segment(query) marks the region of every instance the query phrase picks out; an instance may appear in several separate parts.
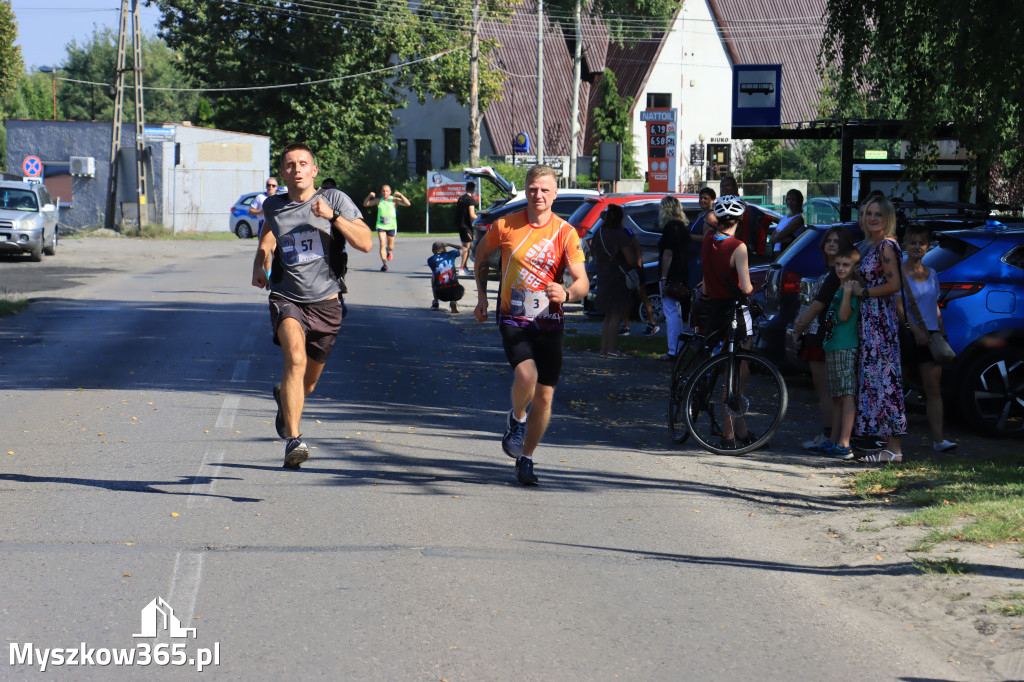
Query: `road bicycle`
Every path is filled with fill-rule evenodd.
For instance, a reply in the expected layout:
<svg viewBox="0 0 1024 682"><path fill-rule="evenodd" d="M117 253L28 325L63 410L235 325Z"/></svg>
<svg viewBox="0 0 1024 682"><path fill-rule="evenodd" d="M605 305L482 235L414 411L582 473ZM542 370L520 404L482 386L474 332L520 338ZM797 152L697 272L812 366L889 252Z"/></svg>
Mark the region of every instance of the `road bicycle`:
<svg viewBox="0 0 1024 682"><path fill-rule="evenodd" d="M690 435L705 449L716 454L742 454L765 446L780 426L788 407L788 393L784 379L774 364L755 352L739 348L735 340L738 318L745 305L752 308L751 317L756 318L760 313L759 306L737 291L730 321L722 328L706 334L683 334L679 339L684 342L677 355L671 378L668 420L670 435L675 442L684 443ZM724 437L728 429L734 435L730 440Z"/></svg>

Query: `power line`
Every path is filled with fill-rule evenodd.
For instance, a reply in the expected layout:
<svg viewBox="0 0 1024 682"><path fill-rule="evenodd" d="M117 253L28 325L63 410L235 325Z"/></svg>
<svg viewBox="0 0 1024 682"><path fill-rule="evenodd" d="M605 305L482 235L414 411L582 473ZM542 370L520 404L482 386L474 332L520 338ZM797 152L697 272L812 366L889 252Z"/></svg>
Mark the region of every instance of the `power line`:
<svg viewBox="0 0 1024 682"><path fill-rule="evenodd" d="M179 92L231 92L268 90L310 86L340 81L397 70L402 68L427 61L433 61L446 54L466 49L465 46L460 46L422 58L356 74L352 74L317 80L283 84L230 87L200 88L180 88L143 86L143 90ZM55 78L61 81L81 84L103 86L108 86L112 84L63 77L59 76Z"/></svg>

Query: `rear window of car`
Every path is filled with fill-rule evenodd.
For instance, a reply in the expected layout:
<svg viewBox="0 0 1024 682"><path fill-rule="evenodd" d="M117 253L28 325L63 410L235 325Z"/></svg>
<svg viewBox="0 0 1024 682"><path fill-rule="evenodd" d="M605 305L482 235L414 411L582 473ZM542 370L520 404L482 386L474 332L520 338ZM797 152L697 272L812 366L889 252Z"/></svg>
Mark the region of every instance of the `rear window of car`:
<svg viewBox="0 0 1024 682"><path fill-rule="evenodd" d="M571 218L575 213L582 199L578 197L569 197L565 198L556 198L552 205L553 212L561 218L571 223Z"/></svg>
<svg viewBox="0 0 1024 682"><path fill-rule="evenodd" d="M577 228L581 227L582 222L587 215L598 201L596 200L584 200L584 202L576 208L576 209L567 220L572 226Z"/></svg>
<svg viewBox="0 0 1024 682"><path fill-rule="evenodd" d="M939 245L927 253L922 260L923 264L937 272L942 272L954 266L978 251L977 247L964 240L948 235L941 235L939 239Z"/></svg>
<svg viewBox="0 0 1024 682"><path fill-rule="evenodd" d="M645 232L659 234L663 232L662 227L659 223L660 207L656 204L652 206L637 210L632 210L627 213L627 220L632 222L631 228L634 225Z"/></svg>
<svg viewBox="0 0 1024 682"><path fill-rule="evenodd" d="M1020 270L1024 270L1024 245L1018 245L1005 255L1002 260L1008 265Z"/></svg>

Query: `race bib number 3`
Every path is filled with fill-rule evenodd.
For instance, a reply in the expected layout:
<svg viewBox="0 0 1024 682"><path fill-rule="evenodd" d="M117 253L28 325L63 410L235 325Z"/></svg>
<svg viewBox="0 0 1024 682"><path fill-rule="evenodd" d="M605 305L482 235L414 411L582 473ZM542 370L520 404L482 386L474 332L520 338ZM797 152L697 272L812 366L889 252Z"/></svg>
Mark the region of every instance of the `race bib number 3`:
<svg viewBox="0 0 1024 682"><path fill-rule="evenodd" d="M289 234L281 237L281 245L283 260L288 266L324 258L322 242L317 230L308 231Z"/></svg>
<svg viewBox="0 0 1024 682"><path fill-rule="evenodd" d="M544 291L533 291L521 289L512 289L510 310L511 316L532 319L536 317L549 314L549 299Z"/></svg>

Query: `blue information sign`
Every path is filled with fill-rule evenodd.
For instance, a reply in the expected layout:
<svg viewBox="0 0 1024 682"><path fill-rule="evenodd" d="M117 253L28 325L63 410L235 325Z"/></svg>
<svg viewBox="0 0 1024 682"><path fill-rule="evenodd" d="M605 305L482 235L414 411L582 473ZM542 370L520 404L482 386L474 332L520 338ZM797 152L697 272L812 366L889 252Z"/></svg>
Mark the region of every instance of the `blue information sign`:
<svg viewBox="0 0 1024 682"><path fill-rule="evenodd" d="M782 66L777 64L743 64L733 66L733 127L754 126L773 126L777 127L781 125L781 74Z"/></svg>
<svg viewBox="0 0 1024 682"><path fill-rule="evenodd" d="M525 133L519 131L514 138L514 146L513 153L518 154L526 154L530 152L529 136Z"/></svg>

